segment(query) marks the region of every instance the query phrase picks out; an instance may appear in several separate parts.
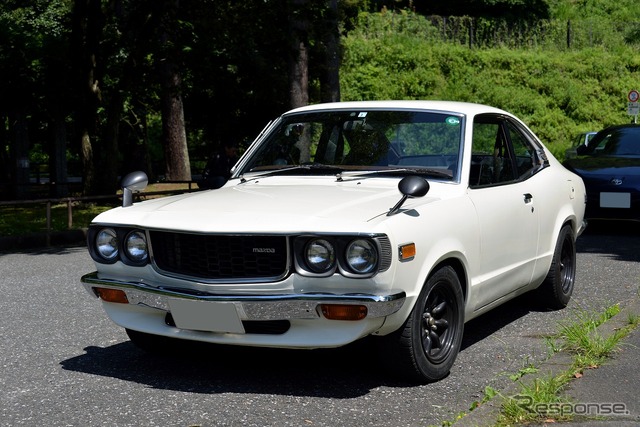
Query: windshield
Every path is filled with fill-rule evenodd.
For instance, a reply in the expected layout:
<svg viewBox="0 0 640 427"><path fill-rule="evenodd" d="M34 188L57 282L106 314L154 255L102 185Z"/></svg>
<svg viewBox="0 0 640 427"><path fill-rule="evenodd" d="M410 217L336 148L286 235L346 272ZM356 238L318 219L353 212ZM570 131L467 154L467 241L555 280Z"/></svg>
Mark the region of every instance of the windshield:
<svg viewBox="0 0 640 427"><path fill-rule="evenodd" d="M640 156L640 127L631 126L629 127L623 127L615 128L605 131L600 132L589 144L582 153L590 155L616 156L633 157Z"/></svg>
<svg viewBox="0 0 640 427"><path fill-rule="evenodd" d="M457 177L457 169L462 143L462 119L461 115L429 112L366 110L312 112L285 116L241 165L237 175L268 171L285 174L333 174L350 171L373 171L392 175L405 173L409 171L433 175L437 179L453 179Z"/></svg>

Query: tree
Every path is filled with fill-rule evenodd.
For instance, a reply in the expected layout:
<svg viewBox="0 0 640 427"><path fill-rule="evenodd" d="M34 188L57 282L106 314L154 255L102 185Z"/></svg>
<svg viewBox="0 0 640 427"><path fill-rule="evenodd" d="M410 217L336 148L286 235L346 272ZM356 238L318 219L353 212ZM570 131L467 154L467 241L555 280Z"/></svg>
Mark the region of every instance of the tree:
<svg viewBox="0 0 640 427"><path fill-rule="evenodd" d="M187 144L182 93L182 82L180 58L180 47L177 34L179 21L178 16L180 0L159 1L160 27L160 46L161 56L156 59L159 70L162 88L161 94L163 135L163 142L165 155L166 175L166 180L191 180L190 162Z"/></svg>
<svg viewBox="0 0 640 427"><path fill-rule="evenodd" d="M96 168L94 154L94 140L97 132L98 108L102 100L99 70L99 45L102 39L104 22L105 18L102 12L100 0L74 0L73 15L72 20L73 24L71 45L74 53L73 59L76 78L75 84L77 88L78 98L76 108L75 120L80 151L83 168L83 194L94 194L96 174Z"/></svg>
<svg viewBox="0 0 640 427"><path fill-rule="evenodd" d="M52 179L66 181L64 153L66 146L63 134L60 130L68 113L66 99L61 94L67 86L64 77L69 70L65 65L65 50L60 43L66 36L64 21L68 7L66 0L35 0L28 2L6 0L0 6L0 101L0 145L2 168L0 180L10 184L11 189L4 195L13 198L29 197L30 190L30 150L35 139L38 145L56 153L50 157L56 161Z"/></svg>
<svg viewBox="0 0 640 427"><path fill-rule="evenodd" d="M290 103L292 108L308 105L309 101L309 29L310 25L309 18L309 0L291 0L289 12L290 38L291 50L289 70L290 88Z"/></svg>
<svg viewBox="0 0 640 427"><path fill-rule="evenodd" d="M344 8L359 4L362 0L326 0L318 3L308 0L268 0L257 2L238 2L230 0L62 0L4 0L0 7L0 142L1 181L11 181L14 188L28 189L30 156L48 162L54 196L68 194L61 184L67 181L67 157L80 160L83 188L85 195L111 193L117 188L119 176L134 169L144 169L150 177L162 172L170 180L190 180L191 155L203 157L228 140L247 146L266 122L292 106L339 99L340 31Z"/></svg>
<svg viewBox="0 0 640 427"><path fill-rule="evenodd" d="M340 83L339 79L340 57L340 40L339 25L338 0L327 0L328 6L325 12L324 25L321 26L321 39L323 50L322 73L320 77L321 93L321 102L333 102L340 101Z"/></svg>
<svg viewBox="0 0 640 427"><path fill-rule="evenodd" d="M320 102L334 102L340 100L339 72L340 58L339 23L338 0L327 0L317 3L306 0L290 0L288 12L290 45L291 49L289 70L291 107L293 108L309 104L310 99L309 86L312 75L310 67L318 69L316 74L320 87Z"/></svg>

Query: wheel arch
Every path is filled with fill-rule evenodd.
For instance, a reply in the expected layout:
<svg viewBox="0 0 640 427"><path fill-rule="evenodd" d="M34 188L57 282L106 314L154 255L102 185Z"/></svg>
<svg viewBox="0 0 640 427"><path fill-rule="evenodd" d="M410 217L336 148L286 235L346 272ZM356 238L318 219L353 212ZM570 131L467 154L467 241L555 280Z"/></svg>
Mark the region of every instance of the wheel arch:
<svg viewBox="0 0 640 427"><path fill-rule="evenodd" d="M468 297L468 278L467 271L461 259L453 256L442 260L434 266L425 280L425 283L431 275L434 272L445 266L449 266L453 268L460 281L463 297L463 301L466 305Z"/></svg>
<svg viewBox="0 0 640 427"><path fill-rule="evenodd" d="M385 335L398 329L406 320L416 303L418 295L431 276L442 267L449 266L454 270L460 282L464 307L468 304L469 286L468 266L462 253L453 252L444 255L430 266L432 267L427 271L420 274L421 279L420 283L408 299L408 304L405 304L400 311L387 318L384 324L376 333L376 335Z"/></svg>

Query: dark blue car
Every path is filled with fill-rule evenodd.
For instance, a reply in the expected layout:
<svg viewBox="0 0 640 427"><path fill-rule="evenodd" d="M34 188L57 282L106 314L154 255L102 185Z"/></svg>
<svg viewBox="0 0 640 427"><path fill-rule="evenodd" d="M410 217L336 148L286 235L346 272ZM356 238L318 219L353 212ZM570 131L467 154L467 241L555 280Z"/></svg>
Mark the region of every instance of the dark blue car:
<svg viewBox="0 0 640 427"><path fill-rule="evenodd" d="M601 131L591 140L589 144L578 147L576 158L566 160L564 165L582 178L587 189L587 204L585 217L591 219L616 219L640 221L640 125L630 124L609 127Z"/></svg>

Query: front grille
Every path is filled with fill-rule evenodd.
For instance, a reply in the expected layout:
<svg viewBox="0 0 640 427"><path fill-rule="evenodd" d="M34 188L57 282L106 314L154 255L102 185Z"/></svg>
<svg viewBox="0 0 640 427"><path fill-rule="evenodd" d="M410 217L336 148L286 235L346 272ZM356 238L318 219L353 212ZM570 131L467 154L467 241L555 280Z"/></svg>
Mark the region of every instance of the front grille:
<svg viewBox="0 0 640 427"><path fill-rule="evenodd" d="M252 236L205 235L156 231L150 231L150 245L153 252L153 260L157 267L164 272L207 280L264 279L271 279L285 276L288 267L287 240L285 236Z"/></svg>

